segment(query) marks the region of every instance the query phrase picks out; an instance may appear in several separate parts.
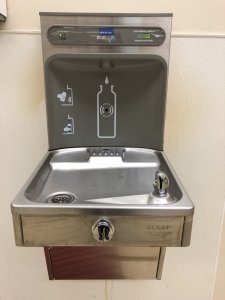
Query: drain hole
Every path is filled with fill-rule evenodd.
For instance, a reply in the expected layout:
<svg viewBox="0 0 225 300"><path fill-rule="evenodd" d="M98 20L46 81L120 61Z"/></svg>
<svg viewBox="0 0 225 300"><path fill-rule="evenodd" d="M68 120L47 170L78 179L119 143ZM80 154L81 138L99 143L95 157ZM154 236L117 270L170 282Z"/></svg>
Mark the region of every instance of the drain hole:
<svg viewBox="0 0 225 300"><path fill-rule="evenodd" d="M66 204L71 203L75 200L75 196L71 194L56 194L54 195L49 197L47 200L48 203L59 204Z"/></svg>

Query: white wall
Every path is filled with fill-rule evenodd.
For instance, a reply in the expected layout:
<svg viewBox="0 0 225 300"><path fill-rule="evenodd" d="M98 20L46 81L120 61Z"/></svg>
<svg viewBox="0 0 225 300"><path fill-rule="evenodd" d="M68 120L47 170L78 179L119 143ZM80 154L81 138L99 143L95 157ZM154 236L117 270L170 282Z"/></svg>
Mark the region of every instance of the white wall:
<svg viewBox="0 0 225 300"><path fill-rule="evenodd" d="M202 33L225 34L225 25L224 21L225 17L225 0L192 0L186 1L172 0L168 1L162 0L153 1L143 0L122 0L124 1L114 0L111 1L107 0L75 0L60 1L58 0L34 0L30 1L24 0L8 0L8 7L9 17L7 22L5 25L5 29L17 29L18 27L22 29L39 29L39 20L38 11L62 11L91 12L174 12L174 18L173 27L175 33Z"/></svg>
<svg viewBox="0 0 225 300"><path fill-rule="evenodd" d="M10 209L10 202L44 153L47 149L47 138L40 34L32 34L31 30L39 29L38 11L56 10L73 11L121 11L140 12L165 11L176 12L174 19L174 32L225 34L224 16L223 1L199 1L198 5L189 1L185 13L179 2L174 0L169 4L159 0L157 6L146 1L124 1L122 5L118 0L110 2L104 1L69 1L60 3L59 1L22 1L9 0L8 4L9 10L9 20L1 28L8 31L0 31L0 155L1 159L0 176L0 189L2 194L0 205L0 300L37 300L58 299L62 300L77 299L86 300L93 299L118 300L122 299L139 300L153 299L158 300L211 300L218 247L220 226L223 209L225 190L224 180L225 176L225 83L225 38L206 38L172 37L166 125L165 150L169 158L196 206L191 247L185 248L172 248L167 250L162 281L48 281L43 251L41 248L20 248L15 246ZM13 34L11 30L27 30L28 34ZM219 291L220 296L224 292L221 285ZM204 9L204 15L201 8L207 6L210 11ZM191 10L192 3L197 11ZM193 12L193 19L188 21ZM216 21L210 23L211 18ZM193 23L200 26L194 27Z"/></svg>

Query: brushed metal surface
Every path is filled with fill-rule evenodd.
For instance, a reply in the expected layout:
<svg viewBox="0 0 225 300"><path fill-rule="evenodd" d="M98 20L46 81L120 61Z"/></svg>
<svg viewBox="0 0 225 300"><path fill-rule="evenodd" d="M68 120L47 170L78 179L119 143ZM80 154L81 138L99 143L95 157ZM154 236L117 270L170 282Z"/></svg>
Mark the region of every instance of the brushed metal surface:
<svg viewBox="0 0 225 300"><path fill-rule="evenodd" d="M193 221L193 217L191 216L186 216L184 219L183 235L182 240L182 247L185 247L190 245L191 237L192 227Z"/></svg>
<svg viewBox="0 0 225 300"><path fill-rule="evenodd" d="M34 216L22 215L22 221L24 246L79 246L91 245L102 246L102 243L96 240L93 236L92 231L92 227L99 218L95 216L85 216L85 217L58 215L60 216ZM184 217L153 217L143 216L113 216L107 219L114 224L115 232L111 239L103 246L160 246L169 247L176 246L180 247L182 242L183 225Z"/></svg>
<svg viewBox="0 0 225 300"><path fill-rule="evenodd" d="M161 247L160 249L160 253L158 262L158 266L156 279L161 280L162 276L162 273L164 261L166 251L166 247Z"/></svg>
<svg viewBox="0 0 225 300"><path fill-rule="evenodd" d="M107 218L115 225L115 234L109 244L118 245L174 246L186 246L190 241L192 217L194 209L191 201L165 157L163 152L146 149L131 149L122 152L122 157L95 157L87 156L87 148L50 151L45 157L12 203L12 209L15 226L16 245L29 246L74 245L95 245L99 243L92 237L92 226L98 219ZM154 175L157 170L162 170L170 177L169 195L176 198L177 202L167 203L158 201L153 203L149 201L153 188ZM59 204L48 202L49 194L69 192L76 195L76 202ZM184 224L185 216L190 216L189 220Z"/></svg>
<svg viewBox="0 0 225 300"><path fill-rule="evenodd" d="M71 214L90 214L90 209L93 214L101 214L102 209L108 214L112 214L151 215L163 215L167 216L176 215L193 215L193 205L174 172L172 166L168 166L168 161L162 151L156 151L148 149L129 149L127 157L125 153L123 157L93 157L84 159L87 149L75 149L51 151L47 153L32 175L13 201L12 206L12 211L21 214L56 214L60 213ZM168 191L171 197L176 198L176 202L167 205L164 201L160 202L160 197L157 204L152 204L149 200L153 191L153 184L155 172L162 169L170 178L170 185ZM66 204L48 203L48 198L54 193L62 193L64 192L76 195L76 201L71 203Z"/></svg>
<svg viewBox="0 0 225 300"><path fill-rule="evenodd" d="M45 248L45 252L49 275L50 279L110 279L160 279L161 264L159 268L158 263L163 261L164 255L164 251L159 247L85 247L50 247Z"/></svg>
<svg viewBox="0 0 225 300"><path fill-rule="evenodd" d="M15 242L17 246L22 246L24 245L23 232L21 216L20 214L13 214L13 222L14 232Z"/></svg>
<svg viewBox="0 0 225 300"><path fill-rule="evenodd" d="M126 14L122 15L110 14L105 15L101 14L96 15L72 14L56 14L52 15L48 14L41 14L41 30L43 53L43 58L44 64L50 56L57 54L96 54L103 53L127 54L125 55L134 54L153 54L162 57L168 64L169 58L170 38L172 15L168 14L164 15L150 15ZM138 26L142 27L145 26L162 27L166 34L166 38L163 44L159 47L124 46L114 46L110 47L106 46L72 46L74 47L63 46L57 47L49 42L47 38L47 33L49 29L54 24L58 24L67 26L76 24L90 26Z"/></svg>

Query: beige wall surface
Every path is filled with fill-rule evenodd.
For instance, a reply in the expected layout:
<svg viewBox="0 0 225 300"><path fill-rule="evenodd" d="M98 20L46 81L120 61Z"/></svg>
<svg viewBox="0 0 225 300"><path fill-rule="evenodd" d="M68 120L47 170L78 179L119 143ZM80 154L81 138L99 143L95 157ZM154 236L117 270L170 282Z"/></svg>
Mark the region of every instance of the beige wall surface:
<svg viewBox="0 0 225 300"><path fill-rule="evenodd" d="M28 29L39 30L39 20L38 11L53 11L76 12L136 12L134 13L170 12L174 13L173 32L179 34L187 33L190 34L220 34L225 35L225 0L191 0L187 1L171 0L167 1L163 0L152 1L146 0L140 0L136 1L132 0L116 0L110 1L96 0L92 1L86 0L49 1L43 0L34 0L30 1L24 0L7 0L9 18L3 29Z"/></svg>
<svg viewBox="0 0 225 300"><path fill-rule="evenodd" d="M114 300L126 299L133 300L210 300L212 296L221 221L223 210L225 190L224 180L225 176L225 66L225 38L172 38L170 69L168 92L165 143L165 151L193 201L196 207L191 246L186 248L167 248L162 281L129 281L49 281L42 248L19 248L14 245L13 229L10 208L11 201L47 149L47 137L40 35L28 34L13 34L0 31L0 145L1 166L0 171L0 189L2 194L0 205L0 300L44 300L51 299L70 300L74 299L85 300L97 299ZM23 29L30 30L39 28L37 10L61 10L64 6L58 1L15 1L9 0L9 23L0 28ZM71 4L70 9L81 11L139 11L144 10L151 11L151 4L141 1L130 2L125 1L117 8L115 0L113 5L106 2L105 7L100 6L101 1L84 1L75 7L70 0L67 5ZM164 11L177 11L176 24L178 30L192 32L192 24L183 23L183 27L178 27L177 18L182 20L183 13L179 12L180 3L165 4ZM207 13L204 9L205 14L200 24L206 29L207 24L205 20ZM222 6L223 2L216 2L216 11ZM220 32L219 26L210 32ZM221 287L219 291L219 295L225 295ZM212 5L207 0L204 5ZM161 11L161 7L159 2L158 10ZM217 20L217 26L222 20Z"/></svg>
<svg viewBox="0 0 225 300"><path fill-rule="evenodd" d="M217 261L217 269L215 278L215 282L213 294L213 300L224 300L225 298L225 219L223 219L220 238L220 243L218 256Z"/></svg>

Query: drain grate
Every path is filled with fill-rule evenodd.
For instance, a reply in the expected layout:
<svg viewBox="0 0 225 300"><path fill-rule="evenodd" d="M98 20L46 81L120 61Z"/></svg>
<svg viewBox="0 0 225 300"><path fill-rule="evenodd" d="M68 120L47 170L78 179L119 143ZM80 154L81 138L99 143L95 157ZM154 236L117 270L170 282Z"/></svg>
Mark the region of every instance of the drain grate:
<svg viewBox="0 0 225 300"><path fill-rule="evenodd" d="M61 194L55 194L49 197L47 200L48 203L59 204L68 204L73 202L74 200L75 202L75 196L71 194L59 193Z"/></svg>

